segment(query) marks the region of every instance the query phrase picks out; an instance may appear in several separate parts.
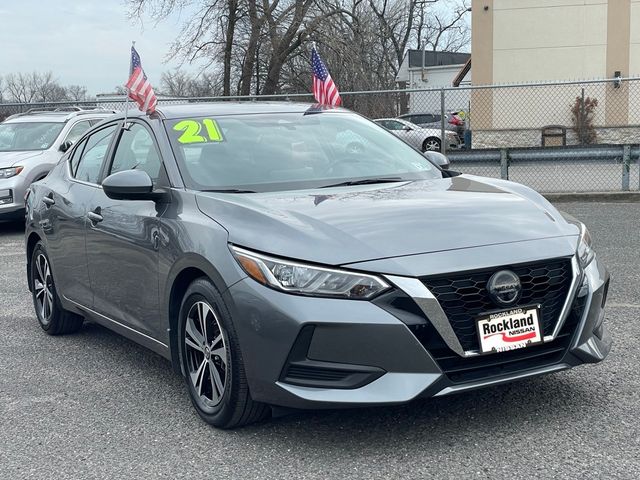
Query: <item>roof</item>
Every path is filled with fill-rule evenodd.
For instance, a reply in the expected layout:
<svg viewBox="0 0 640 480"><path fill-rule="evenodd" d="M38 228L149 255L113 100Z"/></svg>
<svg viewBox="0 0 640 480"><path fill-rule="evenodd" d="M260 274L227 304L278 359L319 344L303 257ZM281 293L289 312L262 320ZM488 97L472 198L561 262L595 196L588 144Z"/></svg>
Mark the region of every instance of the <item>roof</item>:
<svg viewBox="0 0 640 480"><path fill-rule="evenodd" d="M423 64L423 51L424 53L424 66L427 67L453 65L465 64L470 58L471 54L467 53L421 50L410 50L407 52L409 63L409 68L422 68Z"/></svg>
<svg viewBox="0 0 640 480"><path fill-rule="evenodd" d="M94 117L105 117L113 115L116 112L102 109L91 109L89 110L65 111L61 110L57 111L35 110L31 110L23 113L12 115L5 120L5 122L17 123L22 122L35 122L58 123L65 123L70 119L79 116L86 115L90 115Z"/></svg>
<svg viewBox="0 0 640 480"><path fill-rule="evenodd" d="M235 102L219 101L219 102L170 105L167 106L161 105L156 108L157 112L166 119L172 119L189 117L234 115L249 114L286 113L303 113L307 111L315 105L310 103L290 102L281 102L253 101ZM342 111L346 112L347 110L337 107L322 106L321 111Z"/></svg>

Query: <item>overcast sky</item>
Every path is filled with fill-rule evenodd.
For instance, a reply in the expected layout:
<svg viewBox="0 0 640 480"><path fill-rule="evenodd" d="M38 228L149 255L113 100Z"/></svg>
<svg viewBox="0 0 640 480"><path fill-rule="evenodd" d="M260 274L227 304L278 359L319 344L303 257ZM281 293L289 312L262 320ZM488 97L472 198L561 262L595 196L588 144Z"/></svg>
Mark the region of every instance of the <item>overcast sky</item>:
<svg viewBox="0 0 640 480"><path fill-rule="evenodd" d="M116 85L122 85L127 79L129 66L131 40L136 40L136 48L140 54L145 71L153 84L158 84L161 72L175 68L178 62L163 63L170 44L179 33L181 17L177 14L157 25L147 19L143 26L128 19L123 0L0 0L0 75L17 72L52 71L62 85L77 84L86 86L90 94L111 92ZM187 65L186 70L196 71L197 67Z"/></svg>

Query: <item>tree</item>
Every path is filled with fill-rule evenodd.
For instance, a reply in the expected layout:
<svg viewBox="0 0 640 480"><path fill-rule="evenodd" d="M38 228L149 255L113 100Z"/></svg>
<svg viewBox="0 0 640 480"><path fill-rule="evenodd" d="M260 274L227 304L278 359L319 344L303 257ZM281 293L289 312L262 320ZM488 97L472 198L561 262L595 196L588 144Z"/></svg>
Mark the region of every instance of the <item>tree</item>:
<svg viewBox="0 0 640 480"><path fill-rule="evenodd" d="M66 94L69 100L77 102L87 101L89 99L87 93L87 88L83 86L79 85L70 85L66 87Z"/></svg>
<svg viewBox="0 0 640 480"><path fill-rule="evenodd" d="M9 74L5 77L7 95L10 101L23 103L63 101L68 99L67 93L67 89L60 85L51 72L40 73L36 72L27 74L23 73Z"/></svg>
<svg viewBox="0 0 640 480"><path fill-rule="evenodd" d="M66 101L75 102L80 102L89 100L86 87L79 85L62 86L54 76L52 72L38 73L40 72L33 72L31 73L11 73L5 76L4 80L0 78L0 102L7 101L21 103L31 103L62 102Z"/></svg>
<svg viewBox="0 0 640 480"><path fill-rule="evenodd" d="M157 21L163 20L175 10L193 7L196 13L184 21L180 34L172 44L169 56L185 62L206 61L203 69L221 81L223 96L236 92L245 96L253 91L257 94L271 94L309 89L309 51L311 39L317 42L336 82L342 88L392 88L400 65L408 48L444 49L457 52L469 44L469 25L463 20L470 0L323 0L128 0L131 17L139 19L146 15Z"/></svg>
<svg viewBox="0 0 640 480"><path fill-rule="evenodd" d="M201 74L195 77L188 74L183 71L176 70L172 72L164 72L161 76L160 87L159 92L170 97L201 97L216 96L222 94L219 75L213 74Z"/></svg>
<svg viewBox="0 0 640 480"><path fill-rule="evenodd" d="M574 103L571 108L571 115L574 130L578 138L579 144L592 144L597 143L597 133L594 124L595 111L599 101L596 98L584 97L584 95L576 97Z"/></svg>

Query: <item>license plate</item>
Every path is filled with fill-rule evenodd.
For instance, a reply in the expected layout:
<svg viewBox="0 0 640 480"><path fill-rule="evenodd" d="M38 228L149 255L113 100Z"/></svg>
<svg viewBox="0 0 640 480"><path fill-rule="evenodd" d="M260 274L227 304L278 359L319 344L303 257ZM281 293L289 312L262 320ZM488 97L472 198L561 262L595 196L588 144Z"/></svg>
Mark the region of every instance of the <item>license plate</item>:
<svg viewBox="0 0 640 480"><path fill-rule="evenodd" d="M503 352L531 346L543 342L542 334L540 326L540 305L517 308L482 315L476 320L480 347L482 353L492 353Z"/></svg>
<svg viewBox="0 0 640 480"><path fill-rule="evenodd" d="M0 199L9 198L11 198L12 197L11 192L11 190L0 190Z"/></svg>

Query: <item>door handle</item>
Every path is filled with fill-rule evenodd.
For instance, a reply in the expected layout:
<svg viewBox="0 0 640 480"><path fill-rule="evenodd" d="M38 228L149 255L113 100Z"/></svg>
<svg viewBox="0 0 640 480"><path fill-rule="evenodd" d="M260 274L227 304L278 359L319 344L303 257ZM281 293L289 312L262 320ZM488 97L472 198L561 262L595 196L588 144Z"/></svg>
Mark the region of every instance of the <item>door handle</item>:
<svg viewBox="0 0 640 480"><path fill-rule="evenodd" d="M55 201L52 193L51 193L42 198L42 202L48 207L49 207L55 204Z"/></svg>
<svg viewBox="0 0 640 480"><path fill-rule="evenodd" d="M88 212L86 216L94 225L102 221L103 220L103 216L99 214L100 210L100 206L93 211Z"/></svg>

